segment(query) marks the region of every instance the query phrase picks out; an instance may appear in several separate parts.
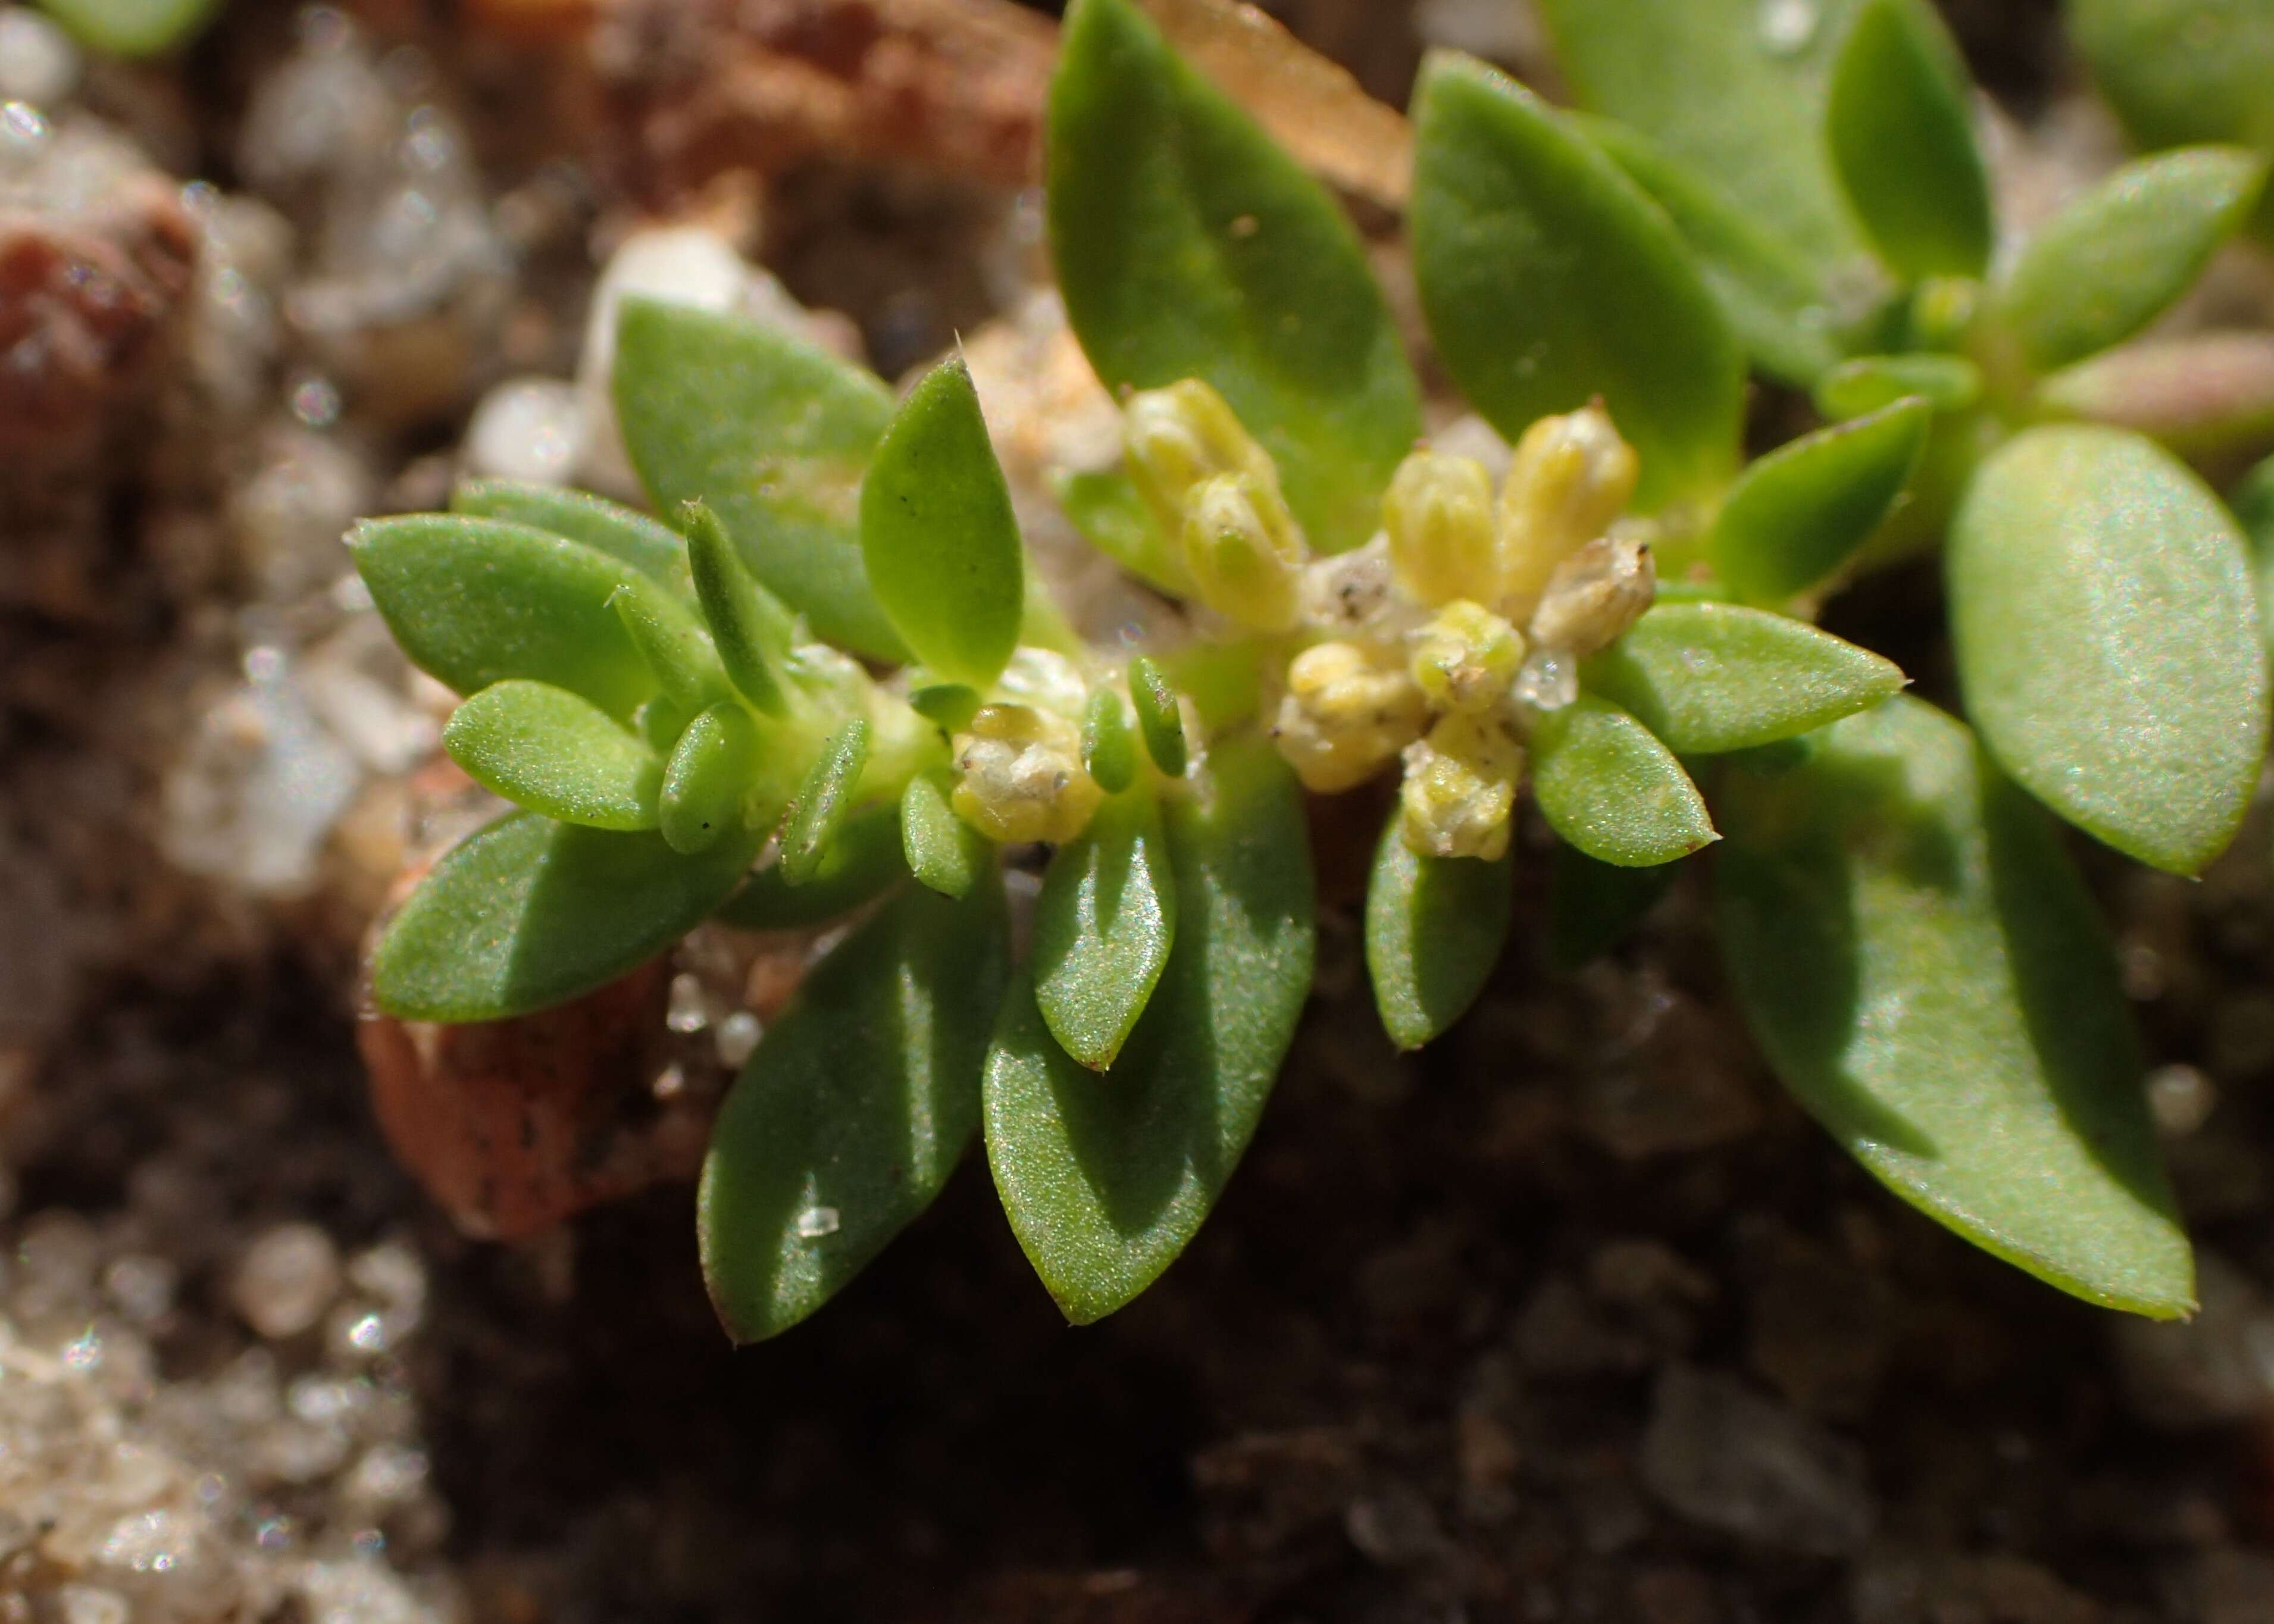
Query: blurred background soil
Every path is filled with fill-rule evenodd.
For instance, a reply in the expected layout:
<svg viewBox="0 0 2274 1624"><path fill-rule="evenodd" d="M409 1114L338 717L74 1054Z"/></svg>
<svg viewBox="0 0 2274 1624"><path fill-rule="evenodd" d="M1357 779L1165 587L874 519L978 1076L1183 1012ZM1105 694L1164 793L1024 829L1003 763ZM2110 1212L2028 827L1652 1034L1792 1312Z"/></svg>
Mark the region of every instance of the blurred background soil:
<svg viewBox="0 0 2274 1624"><path fill-rule="evenodd" d="M2274 899L2267 808L2200 885L2088 858L2154 1056L2151 1094L2202 1259L2202 1314L2160 1327L2092 1311L1961 1244L1881 1192L1777 1092L1728 1004L1694 874L1622 949L1573 976L1548 974L1523 931L1479 1010L1419 1057L1391 1054L1365 998L1353 907L1371 809L1321 814L1328 899L1317 999L1254 1146L1210 1224L1157 1288L1098 1327L1069 1330L1024 1265L975 1156L939 1204L832 1306L775 1343L730 1350L695 1268L689 1187L670 1179L510 1244L466 1238L388 1155L356 1050L358 942L403 867L480 814L434 753L445 699L395 658L337 540L355 515L436 506L466 470L626 488L587 325L613 287L663 288L793 326L896 377L964 335L1045 561L1103 636L1143 636L1162 606L1071 558L1034 482L1101 410L1040 284L1033 154L1055 26L1047 12L974 0L374 0L339 9L242 0L177 64L136 68L81 57L32 12L0 8L0 1622L859 1620L1969 1624L2274 1621ZM2052 4L1963 0L1950 13L1996 106L2000 182L2022 211L2106 167L2121 147L2061 49ZM674 962L647 1106L701 1113L805 948L697 938ZM1274 13L1394 104L1428 42L1544 71L1537 26L1516 0L1294 0ZM1836 618L1938 687L1930 573L1878 583ZM2264 265L2223 264L2198 306L2263 299ZM1546 835L1531 830L1518 918L1541 918ZM1360 196L1360 221L1389 244L1396 215Z"/></svg>

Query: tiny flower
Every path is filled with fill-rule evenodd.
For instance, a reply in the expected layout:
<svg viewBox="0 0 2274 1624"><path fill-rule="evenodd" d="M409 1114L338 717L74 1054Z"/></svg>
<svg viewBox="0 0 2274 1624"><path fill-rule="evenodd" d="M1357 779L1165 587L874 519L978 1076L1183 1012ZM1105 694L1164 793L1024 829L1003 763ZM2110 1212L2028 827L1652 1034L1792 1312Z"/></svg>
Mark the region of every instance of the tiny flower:
<svg viewBox="0 0 2274 1624"><path fill-rule="evenodd" d="M1254 629L1274 632L1291 629L1299 616L1299 590L1308 549L1275 482L1246 472L1211 475L1192 489L1186 497L1182 536L1185 559L1202 601L1228 618Z"/></svg>
<svg viewBox="0 0 2274 1624"><path fill-rule="evenodd" d="M1382 638L1395 635L1398 622L1413 617L1411 605L1401 603L1392 591L1393 574L1386 535L1379 533L1365 546L1314 560L1304 568L1298 594L1303 623L1334 635Z"/></svg>
<svg viewBox="0 0 2274 1624"><path fill-rule="evenodd" d="M1325 793L1352 788L1374 774L1419 733L1427 719L1427 702L1409 674L1386 655L1361 643L1331 641L1306 649L1289 665L1289 690L1281 703L1274 729L1277 747L1309 789Z"/></svg>
<svg viewBox="0 0 2274 1624"><path fill-rule="evenodd" d="M1650 546L1638 538L1613 536L1590 541L1560 565L1549 579L1531 622L1532 637L1538 645L1583 659L1614 643L1652 605L1655 592L1655 568Z"/></svg>
<svg viewBox="0 0 2274 1624"><path fill-rule="evenodd" d="M1525 639L1507 620L1470 600L1457 599L1447 604L1415 637L1410 673L1432 705L1441 709L1472 712L1492 710L1506 695L1525 656Z"/></svg>
<svg viewBox="0 0 2274 1624"><path fill-rule="evenodd" d="M1525 430L1515 450L1499 507L1503 605L1512 620L1526 621L1556 568L1587 542L1605 532L1632 496L1638 471L1638 459L1599 403L1573 413L1542 418Z"/></svg>
<svg viewBox="0 0 2274 1624"><path fill-rule="evenodd" d="M1436 605L1455 598L1493 596L1499 568L1490 477L1482 465L1471 458L1422 449L1408 455L1397 469L1383 501L1383 522L1397 579L1406 590L1424 604Z"/></svg>
<svg viewBox="0 0 2274 1624"><path fill-rule="evenodd" d="M1500 715L1473 716L1456 712L1442 718L1423 739L1404 751L1405 774L1401 788L1402 834L1408 846L1419 854L1441 858L1468 857L1494 860L1504 855L1509 845L1516 791L1524 766L1524 750Z"/></svg>
<svg viewBox="0 0 2274 1624"><path fill-rule="evenodd" d="M1026 705L995 703L983 706L953 741L959 780L951 797L955 812L991 839L1005 844L1043 841L1061 844L1081 833L1104 793L1082 765L1079 729L1063 716Z"/></svg>
<svg viewBox="0 0 2274 1624"><path fill-rule="evenodd" d="M1206 382L1190 378L1162 388L1136 393L1128 399L1123 413L1124 449L1129 477L1163 523L1172 530L1181 523L1189 493L1201 481L1220 473L1243 472L1276 484L1276 470L1268 453L1246 430L1224 398Z"/></svg>

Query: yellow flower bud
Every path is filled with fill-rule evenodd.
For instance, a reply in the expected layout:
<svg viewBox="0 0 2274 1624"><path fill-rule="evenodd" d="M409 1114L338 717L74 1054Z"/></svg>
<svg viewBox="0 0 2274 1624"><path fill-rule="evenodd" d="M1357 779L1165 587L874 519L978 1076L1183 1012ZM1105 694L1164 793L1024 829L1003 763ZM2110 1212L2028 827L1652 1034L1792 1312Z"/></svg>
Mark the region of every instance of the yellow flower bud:
<svg viewBox="0 0 2274 1624"><path fill-rule="evenodd" d="M1082 765L1079 730L1065 718L1026 705L997 703L983 706L953 741L958 779L951 799L956 813L991 839L1006 845L1040 840L1062 844L1081 833L1104 794Z"/></svg>
<svg viewBox="0 0 2274 1624"><path fill-rule="evenodd" d="M1524 750L1501 718L1453 713L1440 719L1423 741L1415 743L1404 754L1407 770L1401 787L1401 833L1411 849L1425 856L1497 859L1507 852L1517 786L1524 766Z"/></svg>
<svg viewBox="0 0 2274 1624"><path fill-rule="evenodd" d="M1203 602L1226 617L1257 630L1275 632L1291 629L1299 619L1299 594L1308 549L1276 483L1245 472L1213 475L1193 488L1186 497L1182 538L1186 563Z"/></svg>
<svg viewBox="0 0 2274 1624"><path fill-rule="evenodd" d="M1187 498L1193 486L1213 475L1241 471L1276 484L1276 470L1268 453L1245 429L1227 402L1210 385L1193 378L1161 388L1141 392L1129 397L1123 413L1124 447L1128 475L1164 525L1173 530L1181 524Z"/></svg>
<svg viewBox="0 0 2274 1624"><path fill-rule="evenodd" d="M1421 449L1408 455L1400 465L1383 500L1383 522L1397 578L1405 590L1425 604L1438 605L1457 598L1491 597L1496 593L1499 566L1490 478L1482 464L1466 457Z"/></svg>
<svg viewBox="0 0 2274 1624"><path fill-rule="evenodd" d="M1289 665L1289 691L1282 701L1273 731L1279 749L1309 789L1327 793L1352 788L1374 774L1419 734L1427 717L1425 699L1407 673L1365 644L1331 641L1306 649Z"/></svg>
<svg viewBox="0 0 2274 1624"><path fill-rule="evenodd" d="M1599 403L1576 412L1538 420L1526 430L1516 447L1498 508L1502 570L1501 606L1519 623L1528 619L1557 566L1588 541L1603 534L1631 498L1638 471L1638 459Z"/></svg>
<svg viewBox="0 0 2274 1624"><path fill-rule="evenodd" d="M1586 544L1559 566L1549 579L1530 624L1534 643L1583 659L1615 642L1652 605L1655 592L1655 567L1649 545L1633 538L1601 537Z"/></svg>
<svg viewBox="0 0 2274 1624"><path fill-rule="evenodd" d="M1525 654L1525 639L1507 620L1470 600L1457 599L1446 605L1415 637L1410 673L1433 707L1476 713L1492 709L1506 695Z"/></svg>

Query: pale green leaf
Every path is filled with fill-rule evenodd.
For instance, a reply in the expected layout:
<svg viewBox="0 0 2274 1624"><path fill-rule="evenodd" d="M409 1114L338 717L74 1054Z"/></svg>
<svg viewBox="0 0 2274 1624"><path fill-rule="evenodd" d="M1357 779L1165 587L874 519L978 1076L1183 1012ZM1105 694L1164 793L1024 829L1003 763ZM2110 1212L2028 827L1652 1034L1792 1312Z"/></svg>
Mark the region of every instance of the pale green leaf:
<svg viewBox="0 0 2274 1624"><path fill-rule="evenodd" d="M451 511L472 516L493 518L531 526L607 553L685 597L694 591L686 550L679 535L651 517L608 500L580 491L494 478L463 480L451 492Z"/></svg>
<svg viewBox="0 0 2274 1624"><path fill-rule="evenodd" d="M1827 93L1825 132L1836 174L1865 232L1886 264L1908 281L1939 275L1979 277L1988 263L1993 236L1988 177L1974 137L1962 64L1925 0L1863 0L1834 64Z"/></svg>
<svg viewBox="0 0 2274 1624"><path fill-rule="evenodd" d="M1876 412L1803 436L1750 464L1717 515L1706 540L1707 557L1742 601L1775 606L1829 579L1873 533L1901 493L1924 447L1932 410L1924 398L1911 397Z"/></svg>
<svg viewBox="0 0 2274 1624"><path fill-rule="evenodd" d="M1598 861L1624 867L1651 867L1675 861L1717 838L1701 796L1673 753L1630 713L1593 694L1583 693L1574 703L1543 716L1532 733L1532 789L1543 816L1561 838Z"/></svg>
<svg viewBox="0 0 2274 1624"><path fill-rule="evenodd" d="M659 808L660 832L674 849L692 855L743 826L761 751L756 726L740 703L728 698L712 704L695 718L681 734L665 770Z"/></svg>
<svg viewBox="0 0 2274 1624"><path fill-rule="evenodd" d="M1824 416L1836 421L1857 418L1894 405L1907 397L1923 397L1939 411L1957 412L1974 405L1982 395L1983 379L1976 365L1957 356L1923 353L1861 357L1841 363L1818 380L1812 391L1813 402Z"/></svg>
<svg viewBox="0 0 2274 1624"><path fill-rule="evenodd" d="M1058 472L1053 475L1053 490L1066 517L1091 545L1153 587L1173 597L1190 597L1194 590L1188 568L1174 539L1164 531L1150 507L1125 474L1116 471Z"/></svg>
<svg viewBox="0 0 2274 1624"><path fill-rule="evenodd" d="M866 718L854 718L845 721L817 754L780 828L779 866L785 880L792 885L807 883L818 874L822 861L835 835L854 809L854 796L869 757L871 729Z"/></svg>
<svg viewBox="0 0 2274 1624"><path fill-rule="evenodd" d="M1171 951L1176 931L1177 898L1159 804L1149 790L1111 797L1102 804L1081 835L1059 848L1052 857L1035 905L1032 959L1035 998L1045 1024L1069 1056L1095 1071L1110 1068L1147 1005Z"/></svg>
<svg viewBox="0 0 2274 1624"><path fill-rule="evenodd" d="M446 751L478 784L525 808L561 821L594 828L629 831L655 828L662 765L648 748L616 720L577 695L541 682L516 679L493 684L460 704L442 733Z"/></svg>
<svg viewBox="0 0 2274 1624"><path fill-rule="evenodd" d="M780 664L796 641L794 617L750 575L727 533L706 504L689 500L680 508L693 583L719 661L734 687L754 706L778 717L788 709L779 678Z"/></svg>
<svg viewBox="0 0 2274 1624"><path fill-rule="evenodd" d="M81 43L96 50L129 58L154 56L171 51L194 35L218 10L222 0L36 0Z"/></svg>
<svg viewBox="0 0 2274 1624"><path fill-rule="evenodd" d="M953 777L945 769L934 768L912 776L905 788L900 804L900 829L906 865L924 885L950 897L963 897L976 876L993 865L991 844L952 809Z"/></svg>

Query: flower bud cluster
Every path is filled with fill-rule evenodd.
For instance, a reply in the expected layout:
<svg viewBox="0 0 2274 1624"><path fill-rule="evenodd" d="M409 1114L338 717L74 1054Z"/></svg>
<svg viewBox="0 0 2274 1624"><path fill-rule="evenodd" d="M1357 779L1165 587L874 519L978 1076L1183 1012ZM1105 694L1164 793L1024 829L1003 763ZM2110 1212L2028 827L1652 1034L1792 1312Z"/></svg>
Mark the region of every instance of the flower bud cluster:
<svg viewBox="0 0 2274 1624"><path fill-rule="evenodd" d="M1124 447L1130 478L1169 535L1177 537L1199 598L1211 609L1246 628L1284 633L1296 626L1307 545L1280 488L1276 464L1215 389L1197 379L1131 395L1124 410Z"/></svg>
<svg viewBox="0 0 2274 1624"><path fill-rule="evenodd" d="M966 821L997 843L1065 842L1081 833L1104 793L1083 765L1079 731L1072 721L1054 711L1027 704L996 703L982 706L953 741L958 779L951 797L954 810Z"/></svg>

